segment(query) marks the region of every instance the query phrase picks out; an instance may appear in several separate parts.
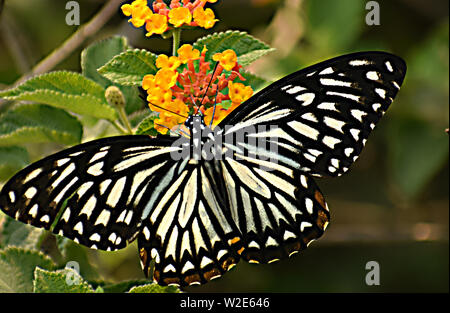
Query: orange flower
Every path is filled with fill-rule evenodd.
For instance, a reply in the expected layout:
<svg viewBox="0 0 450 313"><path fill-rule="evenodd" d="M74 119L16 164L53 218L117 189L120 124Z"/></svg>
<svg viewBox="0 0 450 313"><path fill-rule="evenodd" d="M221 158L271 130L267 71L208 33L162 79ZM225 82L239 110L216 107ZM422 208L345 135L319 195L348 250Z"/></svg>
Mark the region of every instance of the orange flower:
<svg viewBox="0 0 450 313"><path fill-rule="evenodd" d="M189 61L199 59L200 57L200 51L196 49L193 49L192 45L187 44L183 44L177 51L179 60L184 64L185 64Z"/></svg>
<svg viewBox="0 0 450 313"><path fill-rule="evenodd" d="M226 70L229 71L233 69L236 66L237 62L237 56L236 54L233 50L229 49L221 53L216 53L213 57L213 61L218 61L221 66Z"/></svg>
<svg viewBox="0 0 450 313"><path fill-rule="evenodd" d="M168 15L169 17L169 22L175 26L176 27L180 27L184 24L190 24L192 20L192 15L189 9L185 7L180 7L170 10L170 11Z"/></svg>
<svg viewBox="0 0 450 313"><path fill-rule="evenodd" d="M241 83L232 83L230 80L228 83L229 92L229 96L233 104L233 105L242 103L248 99L252 96L253 92L252 88Z"/></svg>
<svg viewBox="0 0 450 313"><path fill-rule="evenodd" d="M215 25L214 24L219 20L215 18L214 12L210 9L208 7L205 11L202 7L199 7L195 9L193 14L194 20L199 26L204 28L207 29L211 28Z"/></svg>
<svg viewBox="0 0 450 313"><path fill-rule="evenodd" d="M152 14L147 18L145 27L147 31L146 36L148 37L154 34L163 34L168 28L167 17L164 15L156 14Z"/></svg>

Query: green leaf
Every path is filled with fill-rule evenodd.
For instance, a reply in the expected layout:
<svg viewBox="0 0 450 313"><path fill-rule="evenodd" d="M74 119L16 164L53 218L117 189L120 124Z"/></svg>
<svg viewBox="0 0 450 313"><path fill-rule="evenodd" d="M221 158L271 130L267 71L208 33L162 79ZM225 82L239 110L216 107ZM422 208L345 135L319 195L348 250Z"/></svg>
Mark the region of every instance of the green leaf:
<svg viewBox="0 0 450 313"><path fill-rule="evenodd" d="M82 125L77 119L63 110L40 104L28 104L15 107L0 116L0 146L13 145L27 143L56 142L68 145L76 144L80 142L82 137Z"/></svg>
<svg viewBox="0 0 450 313"><path fill-rule="evenodd" d="M67 262L71 261L75 261L79 264L80 272L83 278L89 281L94 281L100 278L99 274L96 268L90 263L88 255L88 251L89 249L78 244L71 240L65 243L63 251L61 251L64 255L64 257Z"/></svg>
<svg viewBox="0 0 450 313"><path fill-rule="evenodd" d="M94 293L94 289L85 281L83 279L75 270L68 268L62 270L52 271L45 270L38 267L37 266L34 272L33 291L35 293Z"/></svg>
<svg viewBox="0 0 450 313"><path fill-rule="evenodd" d="M248 72L242 71L241 72L242 75L245 79L245 81L237 80L240 82L241 82L246 85L250 85L254 91L255 92L256 92L263 87L269 83L264 79L257 76Z"/></svg>
<svg viewBox="0 0 450 313"><path fill-rule="evenodd" d="M135 134L138 135L143 135L156 136L158 132L156 130L154 127L154 120L157 118L156 113L145 118L139 125Z"/></svg>
<svg viewBox="0 0 450 313"><path fill-rule="evenodd" d="M10 247L0 251L0 292L14 292L16 293L33 292L33 273L37 265L38 267L50 270L54 268L53 262L43 254L37 251L32 251L14 247Z"/></svg>
<svg viewBox="0 0 450 313"><path fill-rule="evenodd" d="M101 287L104 291L106 293L122 293L126 292L132 288L136 286L144 285L145 284L149 282L146 280L129 280L131 281L126 281L115 284L110 284L102 285Z"/></svg>
<svg viewBox="0 0 450 313"><path fill-rule="evenodd" d="M104 65L118 54L125 52L128 48L127 40L125 37L117 36L113 36L113 37L96 42L92 44L81 52L81 60L82 74L86 77L93 80L106 89L108 87L113 85L118 87L122 92L126 101L126 112L129 114L136 111L142 107L142 102L139 97L139 93L137 88L133 86L126 86L115 84L110 80L98 73L97 69Z"/></svg>
<svg viewBox="0 0 450 313"><path fill-rule="evenodd" d="M7 216L3 224L1 233L2 243L5 246L13 246L20 247L26 249L38 249L38 247L41 237L45 231L44 229L31 226L15 220L8 216Z"/></svg>
<svg viewBox="0 0 450 313"><path fill-rule="evenodd" d="M161 286L157 284L153 283L152 284L148 284L134 287L129 290L129 293L179 293L180 291L177 287L173 286Z"/></svg>
<svg viewBox="0 0 450 313"><path fill-rule="evenodd" d="M448 135L445 133L443 128L437 128L421 120L412 118L406 118L402 120L396 120L395 123L391 123L389 132L390 136L389 140L391 157L389 159L391 163L391 174L396 185L408 199L412 199L418 196L420 191L426 186L435 174L445 163L448 159L449 147Z"/></svg>
<svg viewBox="0 0 450 313"><path fill-rule="evenodd" d="M98 72L115 83L128 86L140 86L142 83L143 77L148 74L155 74L158 70L155 64L157 55L143 49L133 49L122 53L116 56L106 64L98 69Z"/></svg>
<svg viewBox="0 0 450 313"><path fill-rule="evenodd" d="M206 44L207 50L205 60L211 60L213 55L225 51L223 50L231 49L235 51L238 57L239 65L246 66L266 54L275 50L264 43L245 32L228 30L230 31L215 33L199 39L194 43L193 47L201 51L202 51Z"/></svg>
<svg viewBox="0 0 450 313"><path fill-rule="evenodd" d="M103 87L107 87L111 85L111 81L102 76L97 71L98 68L104 65L110 60L117 55L127 50L128 46L126 37L115 36L110 38L96 42L92 44L82 51L81 56L81 62L82 74L86 77L93 80Z"/></svg>
<svg viewBox="0 0 450 313"><path fill-rule="evenodd" d="M9 100L24 100L37 102L47 104L56 107L66 109L75 113L113 120L117 118L115 109L107 104L104 94L104 89L100 85L78 73L63 71L57 71L33 77L15 88L0 92L0 97Z"/></svg>
<svg viewBox="0 0 450 313"><path fill-rule="evenodd" d="M128 115L129 121L130 123L133 128L138 126L143 120L149 116L149 114L154 114L148 108L134 112L129 116Z"/></svg>
<svg viewBox="0 0 450 313"><path fill-rule="evenodd" d="M8 179L12 175L16 172L25 167L29 162L29 158L27 150L21 147L13 146L8 147L0 147L0 181Z"/></svg>

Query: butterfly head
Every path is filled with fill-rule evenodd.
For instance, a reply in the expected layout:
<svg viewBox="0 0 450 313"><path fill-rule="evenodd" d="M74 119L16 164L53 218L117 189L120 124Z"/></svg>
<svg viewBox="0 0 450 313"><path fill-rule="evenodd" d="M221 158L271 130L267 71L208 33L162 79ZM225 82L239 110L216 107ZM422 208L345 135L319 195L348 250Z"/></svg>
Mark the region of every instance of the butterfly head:
<svg viewBox="0 0 450 313"><path fill-rule="evenodd" d="M199 113L194 113L196 114L189 115L184 124L191 132L192 134L192 130L198 127L203 130L206 126L204 121L204 117L203 115Z"/></svg>

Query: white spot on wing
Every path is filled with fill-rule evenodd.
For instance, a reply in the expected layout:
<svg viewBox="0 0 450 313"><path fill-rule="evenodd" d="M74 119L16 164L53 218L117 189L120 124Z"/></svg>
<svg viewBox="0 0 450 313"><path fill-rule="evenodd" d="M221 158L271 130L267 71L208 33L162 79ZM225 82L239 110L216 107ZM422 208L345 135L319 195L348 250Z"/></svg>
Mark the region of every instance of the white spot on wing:
<svg viewBox="0 0 450 313"><path fill-rule="evenodd" d="M108 210L104 209L100 214L97 219L95 223L95 225L104 224L102 225L107 226L108 223L111 215L111 212Z"/></svg>
<svg viewBox="0 0 450 313"><path fill-rule="evenodd" d="M353 66L357 66L368 65L372 63L367 60L353 60L349 62L349 65Z"/></svg>
<svg viewBox="0 0 450 313"><path fill-rule="evenodd" d="M332 149L334 149L335 145L341 142L342 141L338 139L330 136L324 136L323 140L322 140L324 144L331 148Z"/></svg>
<svg viewBox="0 0 450 313"><path fill-rule="evenodd" d="M324 117L324 122L327 126L336 130L342 133L343 133L342 127L346 124L345 122L326 116Z"/></svg>
<svg viewBox="0 0 450 313"><path fill-rule="evenodd" d="M373 110L376 112L381 108L381 104L379 103L374 103L372 106Z"/></svg>
<svg viewBox="0 0 450 313"><path fill-rule="evenodd" d="M327 86L338 86L347 87L351 87L352 84L350 82L340 81L342 80L337 80L329 78L322 78L321 80L320 78L320 83Z"/></svg>
<svg viewBox="0 0 450 313"><path fill-rule="evenodd" d="M23 183L24 184L33 179L37 177L42 171L42 170L43 169L39 168L37 169L36 169L28 174L24 180Z"/></svg>
<svg viewBox="0 0 450 313"><path fill-rule="evenodd" d="M312 139L317 140L319 133L319 131L307 125L300 122L293 120L295 121L288 122L288 125L300 134L304 136L308 137Z"/></svg>
<svg viewBox="0 0 450 313"><path fill-rule="evenodd" d="M360 140L359 139L360 130L356 129L351 129L350 132L353 137L355 140L356 141Z"/></svg>
<svg viewBox="0 0 450 313"><path fill-rule="evenodd" d="M28 214L34 218L36 218L36 216L38 212L38 204L34 204L30 210L29 210Z"/></svg>
<svg viewBox="0 0 450 313"><path fill-rule="evenodd" d="M300 231L303 232L306 227L310 227L313 225L309 222L303 221L300 226Z"/></svg>
<svg viewBox="0 0 450 313"><path fill-rule="evenodd" d="M309 112L310 113L306 113L301 116L304 119L314 122L318 122L318 121L314 114Z"/></svg>
<svg viewBox="0 0 450 313"><path fill-rule="evenodd" d="M25 197L29 199L33 198L34 194L35 196L37 192L37 189L35 187L32 187L28 188L24 195L25 195Z"/></svg>
<svg viewBox="0 0 450 313"><path fill-rule="evenodd" d="M61 159L56 161L57 165L57 166L61 166L65 164L70 161L70 158L63 158L65 159Z"/></svg>
<svg viewBox="0 0 450 313"><path fill-rule="evenodd" d="M371 80L377 81L380 77L379 73L375 71L369 71L366 73L366 77Z"/></svg>
<svg viewBox="0 0 450 313"><path fill-rule="evenodd" d="M328 67L326 68L319 73L319 75L332 74L334 73L334 69L333 71L332 67Z"/></svg>
<svg viewBox="0 0 450 313"><path fill-rule="evenodd" d="M309 214L313 214L313 201L311 199L307 198L305 198L305 206L307 210L307 211Z"/></svg>
<svg viewBox="0 0 450 313"><path fill-rule="evenodd" d="M376 88L375 91L381 98L386 99L386 90L385 90L381 88Z"/></svg>
<svg viewBox="0 0 450 313"><path fill-rule="evenodd" d="M320 103L317 107L317 108L325 110L337 111L338 113L338 111L335 106L336 105L335 103L327 102L324 102Z"/></svg>
<svg viewBox="0 0 450 313"><path fill-rule="evenodd" d="M326 93L327 95L331 95L343 97L354 101L359 102L361 97L353 94L330 91L327 91Z"/></svg>
<svg viewBox="0 0 450 313"><path fill-rule="evenodd" d="M307 89L301 86L295 86L285 91L289 94L295 94L305 90Z"/></svg>
<svg viewBox="0 0 450 313"><path fill-rule="evenodd" d="M356 109L355 109L351 110L351 112L352 116L358 120L362 123L363 122L362 118L367 115L367 113L363 111Z"/></svg>
<svg viewBox="0 0 450 313"><path fill-rule="evenodd" d="M303 93L296 97L296 100L304 102L302 104L303 106L307 106L311 104L314 101L315 95L314 93Z"/></svg>
<svg viewBox="0 0 450 313"><path fill-rule="evenodd" d="M391 63L388 61L385 62L386 68L387 68L389 72L393 72L394 70Z"/></svg>
<svg viewBox="0 0 450 313"><path fill-rule="evenodd" d="M108 151L97 152L90 160L89 163L92 163L104 157L105 157L108 152Z"/></svg>

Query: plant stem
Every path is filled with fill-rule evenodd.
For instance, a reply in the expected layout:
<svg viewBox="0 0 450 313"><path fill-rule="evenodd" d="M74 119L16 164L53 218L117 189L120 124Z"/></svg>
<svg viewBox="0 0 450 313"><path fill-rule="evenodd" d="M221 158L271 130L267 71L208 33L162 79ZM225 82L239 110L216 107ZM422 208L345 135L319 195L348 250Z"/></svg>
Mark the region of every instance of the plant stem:
<svg viewBox="0 0 450 313"><path fill-rule="evenodd" d="M126 129L122 128L124 127L118 123L116 122L118 121L110 121L110 122L119 132L123 134L127 134L128 133Z"/></svg>
<svg viewBox="0 0 450 313"><path fill-rule="evenodd" d="M177 51L180 45L181 35L181 30L180 28L176 28L172 30L173 34L173 48L172 55L176 57Z"/></svg>
<svg viewBox="0 0 450 313"><path fill-rule="evenodd" d="M126 131L125 132L129 134L132 134L132 128L127 117L124 106L120 106L119 108L118 106L118 111L120 119L125 127L126 127Z"/></svg>
<svg viewBox="0 0 450 313"><path fill-rule="evenodd" d="M102 8L89 22L83 25L59 47L56 49L33 68L30 72L19 79L19 83L30 76L46 72L54 67L68 56L89 37L98 33L99 29L104 26L109 19L114 15L117 14L117 9L123 0L109 0Z"/></svg>

